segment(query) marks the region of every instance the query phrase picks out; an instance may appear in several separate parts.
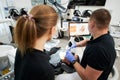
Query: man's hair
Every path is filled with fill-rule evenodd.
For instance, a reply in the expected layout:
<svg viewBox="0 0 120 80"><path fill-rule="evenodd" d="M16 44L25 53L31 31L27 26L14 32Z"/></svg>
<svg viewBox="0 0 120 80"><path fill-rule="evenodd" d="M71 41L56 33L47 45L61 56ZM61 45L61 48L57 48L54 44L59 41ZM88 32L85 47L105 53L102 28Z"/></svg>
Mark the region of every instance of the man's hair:
<svg viewBox="0 0 120 80"><path fill-rule="evenodd" d="M94 20L96 24L99 29L103 29L108 27L111 19L111 16L108 10L101 8L103 9L98 9L94 11L90 17L90 20Z"/></svg>

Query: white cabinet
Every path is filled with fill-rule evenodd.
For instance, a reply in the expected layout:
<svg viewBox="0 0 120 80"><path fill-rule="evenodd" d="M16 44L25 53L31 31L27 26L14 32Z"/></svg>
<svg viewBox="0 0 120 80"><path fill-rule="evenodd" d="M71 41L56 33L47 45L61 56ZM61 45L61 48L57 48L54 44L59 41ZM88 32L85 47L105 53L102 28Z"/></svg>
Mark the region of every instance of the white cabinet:
<svg viewBox="0 0 120 80"><path fill-rule="evenodd" d="M5 43L11 43L12 39L12 36L10 31L9 24L8 23L12 21L9 19L3 19L5 20L1 19L0 20L0 42Z"/></svg>
<svg viewBox="0 0 120 80"><path fill-rule="evenodd" d="M113 37L115 42L115 46L117 47L120 46L120 26L116 25L111 25L110 28L110 33Z"/></svg>
<svg viewBox="0 0 120 80"><path fill-rule="evenodd" d="M115 47L117 54L117 56L120 56L120 26L118 25L111 25L110 28L110 32L113 37L113 38L115 42Z"/></svg>

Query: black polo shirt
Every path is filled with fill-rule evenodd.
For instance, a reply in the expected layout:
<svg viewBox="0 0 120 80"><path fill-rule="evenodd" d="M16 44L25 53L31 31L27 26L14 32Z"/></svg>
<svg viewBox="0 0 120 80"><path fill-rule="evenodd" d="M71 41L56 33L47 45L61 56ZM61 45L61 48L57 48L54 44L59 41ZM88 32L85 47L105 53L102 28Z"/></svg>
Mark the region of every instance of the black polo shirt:
<svg viewBox="0 0 120 80"><path fill-rule="evenodd" d="M54 70L50 64L49 61L49 56L42 51L34 49L30 50L27 50L25 55L22 57L20 52L21 51L17 50L15 60L15 67L14 65L15 69L14 69L15 71L15 80L54 80Z"/></svg>
<svg viewBox="0 0 120 80"><path fill-rule="evenodd" d="M114 41L110 34L105 34L101 36L96 39L92 40L92 38L88 43L84 52L83 57L81 61L81 64L84 68L88 65L93 68L97 70L103 71L103 72L99 78L97 79L100 80L107 80L108 77L112 69L114 62L115 62L116 54L114 46L115 46Z"/></svg>

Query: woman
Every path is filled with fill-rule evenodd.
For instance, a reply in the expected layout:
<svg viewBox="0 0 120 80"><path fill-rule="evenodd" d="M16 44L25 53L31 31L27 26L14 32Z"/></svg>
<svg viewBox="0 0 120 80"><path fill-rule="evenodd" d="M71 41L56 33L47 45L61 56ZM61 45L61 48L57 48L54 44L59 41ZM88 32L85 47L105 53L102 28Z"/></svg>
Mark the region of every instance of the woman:
<svg viewBox="0 0 120 80"><path fill-rule="evenodd" d="M16 54L15 61L15 80L54 80L54 70L49 63L49 56L47 56L44 52L44 46L46 42L50 40L52 36L55 32L55 27L57 23L58 16L56 11L51 7L47 5L38 5L34 7L33 7L29 15L25 15L20 17L17 22L15 29L15 41L18 47Z"/></svg>

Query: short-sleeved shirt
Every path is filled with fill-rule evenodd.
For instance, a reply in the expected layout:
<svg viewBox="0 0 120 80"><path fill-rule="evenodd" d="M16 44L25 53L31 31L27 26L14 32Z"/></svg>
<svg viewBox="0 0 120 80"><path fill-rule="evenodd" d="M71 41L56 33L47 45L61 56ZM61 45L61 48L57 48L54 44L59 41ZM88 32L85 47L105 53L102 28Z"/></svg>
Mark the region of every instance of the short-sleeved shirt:
<svg viewBox="0 0 120 80"><path fill-rule="evenodd" d="M103 72L99 78L97 79L100 80L107 80L108 77L111 71L115 61L116 55L115 49L114 46L115 46L114 41L111 35L108 33L109 34L105 34L93 40L92 38L87 44L86 48L84 52L83 57L81 61L81 64L85 69L87 65L97 70L103 71Z"/></svg>
<svg viewBox="0 0 120 80"><path fill-rule="evenodd" d="M31 49L33 50L27 50L25 55L23 56L21 56L21 52L18 50L17 49L15 60L15 67L14 65L15 69L14 67L15 73L15 80L54 80L54 70L52 66L50 65L49 60L49 56L45 53L42 51L35 49Z"/></svg>

